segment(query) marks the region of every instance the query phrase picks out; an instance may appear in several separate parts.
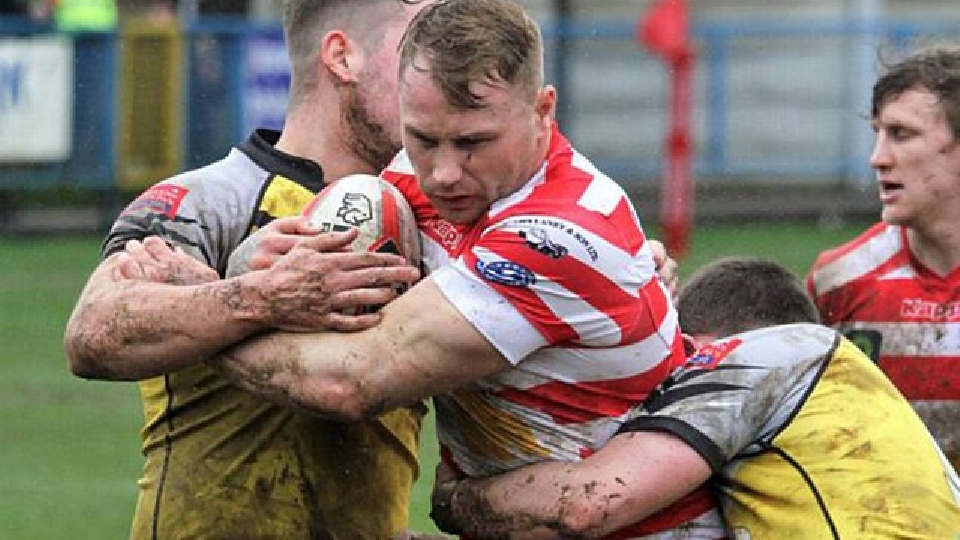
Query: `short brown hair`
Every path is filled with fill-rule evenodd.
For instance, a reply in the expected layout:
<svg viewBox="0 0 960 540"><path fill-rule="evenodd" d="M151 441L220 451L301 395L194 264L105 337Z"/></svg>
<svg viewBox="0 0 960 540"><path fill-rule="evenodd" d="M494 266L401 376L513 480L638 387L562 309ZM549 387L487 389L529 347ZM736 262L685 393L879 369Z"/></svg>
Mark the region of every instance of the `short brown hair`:
<svg viewBox="0 0 960 540"><path fill-rule="evenodd" d="M316 63L319 50L320 39L324 33L336 29L345 30L364 47L372 49L383 35L380 28L394 17L399 17L405 4L416 4L423 0L285 0L283 7L283 28L286 45L291 64L291 100L298 97L317 83Z"/></svg>
<svg viewBox="0 0 960 540"><path fill-rule="evenodd" d="M451 105L461 108L478 108L484 106L470 90L470 84L476 82L511 85L534 96L543 81L543 44L539 26L521 6L510 0L443 0L422 10L414 19L401 42L400 73L409 68L428 71Z"/></svg>
<svg viewBox="0 0 960 540"><path fill-rule="evenodd" d="M776 262L750 257L726 257L703 266L680 289L677 306L681 330L690 334L709 334L721 337L766 326L804 322L819 322L818 311L799 279L790 271Z"/></svg>
<svg viewBox="0 0 960 540"><path fill-rule="evenodd" d="M911 89L923 89L937 97L942 106L955 139L960 140L960 48L951 46L931 46L922 48L895 62L886 66L884 74L878 79L873 88L871 111L872 118L876 119L884 105Z"/></svg>

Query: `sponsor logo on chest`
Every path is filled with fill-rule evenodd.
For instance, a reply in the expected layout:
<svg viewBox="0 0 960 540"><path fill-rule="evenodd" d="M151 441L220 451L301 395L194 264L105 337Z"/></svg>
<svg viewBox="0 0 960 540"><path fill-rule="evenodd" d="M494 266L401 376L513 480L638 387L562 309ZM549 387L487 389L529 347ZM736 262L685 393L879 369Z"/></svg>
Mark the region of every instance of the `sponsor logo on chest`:
<svg viewBox="0 0 960 540"><path fill-rule="evenodd" d="M907 319L937 321L943 321L947 322L960 320L960 302L955 301L953 302L943 303L921 299L913 298L904 298L901 303L900 316Z"/></svg>
<svg viewBox="0 0 960 540"><path fill-rule="evenodd" d="M459 230L452 224L446 220L438 219L434 219L424 222L422 228L423 232L440 244L446 251L451 252L456 250L463 240L463 236Z"/></svg>

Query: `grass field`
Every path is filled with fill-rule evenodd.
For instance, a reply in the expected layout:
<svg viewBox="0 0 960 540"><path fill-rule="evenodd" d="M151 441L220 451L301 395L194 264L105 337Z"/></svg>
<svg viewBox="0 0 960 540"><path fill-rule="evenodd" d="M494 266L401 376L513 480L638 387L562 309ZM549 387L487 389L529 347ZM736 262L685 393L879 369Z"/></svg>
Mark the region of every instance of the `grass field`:
<svg viewBox="0 0 960 540"><path fill-rule="evenodd" d="M136 387L132 384L89 382L73 378L67 370L62 349L62 329L88 272L96 265L99 238L48 239L36 238L27 240L0 240L0 431L0 477L4 485L0 493L0 538L40 540L98 540L126 538L135 496L135 483L141 469L138 432L142 418ZM701 264L723 255L756 255L778 260L802 275L819 251L851 238L866 225L861 223L823 230L811 225L787 223L765 223L701 227L696 231L690 255L681 262L681 276L686 276ZM424 433L424 474L417 486L412 511L412 527L434 530L425 514L436 450L432 427Z"/></svg>

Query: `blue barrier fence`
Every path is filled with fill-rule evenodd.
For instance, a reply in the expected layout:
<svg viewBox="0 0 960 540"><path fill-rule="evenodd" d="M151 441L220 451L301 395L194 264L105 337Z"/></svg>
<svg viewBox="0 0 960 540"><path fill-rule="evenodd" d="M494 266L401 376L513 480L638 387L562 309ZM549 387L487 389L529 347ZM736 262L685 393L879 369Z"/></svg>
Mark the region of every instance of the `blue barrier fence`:
<svg viewBox="0 0 960 540"><path fill-rule="evenodd" d="M960 21L885 22L752 20L748 21L700 21L692 27L698 54L694 113L695 175L703 182L730 177L767 183L780 178L817 182L847 180L868 175L863 133L869 129L862 116L866 89L877 73L854 60L866 47L875 60L879 51L897 51L928 40L951 41L960 34ZM656 183L662 163L668 92L664 67L637 45L633 22L576 20L543 25L548 44L548 80L561 76L559 118L577 146L623 182ZM286 82L275 62L253 62L267 48L275 61L281 42L279 25L226 19L201 19L180 34L184 49L182 70L173 74L183 93L180 130L166 135L182 148L177 169L193 168L219 158L234 144L244 139L252 123L259 119L279 125L283 98L278 89ZM120 110L121 79L118 75L120 52L127 37L122 33L83 33L72 36L74 57L72 143L68 159L57 162L0 162L0 190L62 186L108 190L118 185L120 137L136 137L137 127L120 134L118 117L137 112ZM0 18L0 43L12 39L50 36L52 29L20 19Z"/></svg>
<svg viewBox="0 0 960 540"><path fill-rule="evenodd" d="M101 189L113 187L115 180L116 147L115 143L117 90L115 79L117 54L117 34L109 32L92 32L73 36L73 74L71 135L72 147L66 160L49 162L42 161L6 163L0 161L0 188L48 188L77 182L80 186ZM0 17L0 40L14 38L25 39L51 34L49 27L27 20ZM29 137L31 133L21 133L21 137Z"/></svg>

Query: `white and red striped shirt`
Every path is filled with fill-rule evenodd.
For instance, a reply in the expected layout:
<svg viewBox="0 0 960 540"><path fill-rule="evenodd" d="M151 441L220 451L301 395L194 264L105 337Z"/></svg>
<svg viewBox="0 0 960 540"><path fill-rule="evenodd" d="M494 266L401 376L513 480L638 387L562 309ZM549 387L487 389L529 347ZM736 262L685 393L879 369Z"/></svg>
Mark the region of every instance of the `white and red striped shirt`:
<svg viewBox="0 0 960 540"><path fill-rule="evenodd" d="M547 160L537 174L515 193L494 203L478 222L468 226L454 225L440 218L419 187L406 154L402 151L382 175L401 190L415 211L422 238L425 266L446 297L512 365L510 369L435 398L438 437L446 459L468 477L488 476L545 460L580 460L604 444L671 370L685 360L675 309L666 289L655 275L655 266L635 210L622 188L592 165L554 128Z"/></svg>
<svg viewBox="0 0 960 540"><path fill-rule="evenodd" d="M927 268L914 257L908 247L903 227L878 223L850 242L819 255L807 279L807 286L816 301L824 323L836 327L870 355L916 409L955 467L960 463L960 326L960 268L942 278Z"/></svg>

